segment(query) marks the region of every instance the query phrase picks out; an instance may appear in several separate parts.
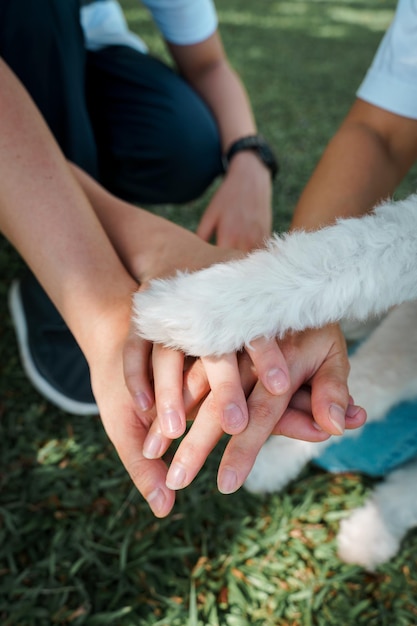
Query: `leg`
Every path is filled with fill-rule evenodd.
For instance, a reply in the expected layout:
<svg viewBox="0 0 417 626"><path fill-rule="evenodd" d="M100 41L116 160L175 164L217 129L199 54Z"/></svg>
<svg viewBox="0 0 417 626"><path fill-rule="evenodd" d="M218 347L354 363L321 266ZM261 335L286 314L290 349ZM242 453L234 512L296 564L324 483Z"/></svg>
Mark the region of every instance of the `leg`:
<svg viewBox="0 0 417 626"><path fill-rule="evenodd" d="M244 484L245 488L252 493L268 493L281 490L300 473L304 466L322 453L325 448L330 444L331 440L320 442L309 442L278 436L271 436L262 447L251 470Z"/></svg>
<svg viewBox="0 0 417 626"><path fill-rule="evenodd" d="M379 565L393 557L398 551L401 542L408 530L417 525L417 502L414 496L417 475L417 461L413 461L389 475L387 479L378 485L371 497L363 507L357 509L346 519L342 521L338 536L339 554L344 561L359 564L372 571Z"/></svg>
<svg viewBox="0 0 417 626"><path fill-rule="evenodd" d="M111 191L127 200L151 203L186 202L199 196L222 171L220 141L216 124L208 108L184 80L166 65L149 55L124 46L112 46L88 54L87 73L88 104L99 153L100 171L101 180Z"/></svg>

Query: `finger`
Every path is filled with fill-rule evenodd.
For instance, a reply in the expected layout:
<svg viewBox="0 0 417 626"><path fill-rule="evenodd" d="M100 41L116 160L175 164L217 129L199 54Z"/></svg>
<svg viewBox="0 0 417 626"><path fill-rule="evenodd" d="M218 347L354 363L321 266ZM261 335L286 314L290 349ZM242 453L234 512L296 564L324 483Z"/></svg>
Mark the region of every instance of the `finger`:
<svg viewBox="0 0 417 626"><path fill-rule="evenodd" d="M128 337L125 343L123 353L123 363L125 383L138 409L145 412L151 409L154 405L154 396L152 387L150 383L150 355L152 344L139 337L131 326Z"/></svg>
<svg viewBox="0 0 417 626"><path fill-rule="evenodd" d="M311 405L311 387L303 386L292 397L287 410L277 425L272 434L280 434L291 437L290 431L294 428L291 424L287 430L288 415L290 410L304 413L311 422L313 427L317 430L322 430L320 426L314 421ZM361 407L355 405L352 397L350 397L345 417L345 426L346 430L350 430L362 427L366 420L366 411ZM299 438L311 441L316 439L306 438L305 434L300 429Z"/></svg>
<svg viewBox="0 0 417 626"><path fill-rule="evenodd" d="M166 486L167 466L162 460L147 460L142 453L143 444L148 430L148 424L143 422L140 417L132 410L127 408L126 413L114 420L115 411L107 413L105 409L101 413L104 427L131 479L146 500L155 516L164 518L171 510L175 501L175 493ZM115 402L114 407L120 406L120 402Z"/></svg>
<svg viewBox="0 0 417 626"><path fill-rule="evenodd" d="M290 385L290 381L288 369L286 361L274 337L270 339L263 337L252 341L250 345L246 349L255 367L261 381L267 390L274 395L279 395L288 391Z"/></svg>
<svg viewBox="0 0 417 626"><path fill-rule="evenodd" d="M349 368L348 364L339 354L335 354L327 359L320 368L313 376L310 381L311 387L311 395L312 411L315 420L320 427L330 434L338 436L343 435L345 430L346 412L348 408L350 395L349 394L347 379Z"/></svg>
<svg viewBox="0 0 417 626"><path fill-rule="evenodd" d="M232 437L227 445L220 464L218 474L218 487L221 492L226 494L234 492L242 485L249 473L260 449L267 439L277 423L284 413L291 397L289 393L278 396L273 396L258 382L248 400L249 420L247 428L241 433Z"/></svg>
<svg viewBox="0 0 417 626"><path fill-rule="evenodd" d="M281 418L272 431L270 435L279 435L289 438L312 442L319 442L329 439L330 435L319 427L314 420L311 413L300 410L293 407L288 407Z"/></svg>
<svg viewBox="0 0 417 626"><path fill-rule="evenodd" d="M209 455L224 433L222 426L220 425L216 402L211 391L199 408L189 432L184 437L178 448L168 472L167 485L172 489L180 489L187 486L194 479ZM241 383L245 395L250 393L256 380L256 376L253 370L253 366L246 352L241 352L238 359ZM201 380L198 372L199 368L204 368L200 360L191 366L197 370L197 380Z"/></svg>
<svg viewBox="0 0 417 626"><path fill-rule="evenodd" d="M347 408L346 415L345 426L347 430L356 429L362 427L365 423L367 418L367 414L364 408L354 404L354 400L350 397L349 404Z"/></svg>
<svg viewBox="0 0 417 626"><path fill-rule="evenodd" d="M184 407L187 420L194 420L199 409L203 398L207 395L210 390L205 369L200 359L186 359L184 366ZM151 459L160 458L168 449L172 442L172 438L166 436L162 431L159 419L155 419L150 428L145 440L143 448L143 453L146 458Z"/></svg>
<svg viewBox="0 0 417 626"><path fill-rule="evenodd" d="M208 456L223 435L223 430L216 416L217 407L213 396L211 392L202 405L189 431L180 444L174 456L166 477L166 484L169 489L176 490L181 489L189 485L201 469Z"/></svg>
<svg viewBox="0 0 417 626"><path fill-rule="evenodd" d="M224 431L229 434L236 434L243 431L246 427L248 422L248 413L245 395L242 386L237 356L235 352L219 357L206 357L202 359L207 375L208 380L214 400L214 410L218 415L220 424Z"/></svg>
<svg viewBox="0 0 417 626"><path fill-rule="evenodd" d="M185 411L187 420L193 420L199 409L202 401L209 391L209 386L205 370L200 359L196 359L187 357L184 362L183 398ZM146 458L151 459L160 458L168 449L172 442L172 438L166 436L162 432L159 419L155 419L150 428L143 447L143 453Z"/></svg>
<svg viewBox="0 0 417 626"><path fill-rule="evenodd" d="M159 418L156 418L153 422L145 438L142 451L143 455L146 459L157 459L163 456L172 442L172 438L166 436L162 431Z"/></svg>
<svg viewBox="0 0 417 626"><path fill-rule="evenodd" d="M341 436L345 429L345 415L349 404L348 377L350 368L344 339L338 327L333 324L323 329L313 330L300 334L290 335L281 342L281 348L286 356L292 382L295 389L304 384L308 384L311 389L311 410L317 424L325 431L332 435Z"/></svg>
<svg viewBox="0 0 417 626"><path fill-rule="evenodd" d="M157 416L161 431L165 436L172 439L180 436L184 433L186 426L185 412L182 394L183 386L183 377L184 355L179 351L168 349L159 344L154 344L152 358L154 381L154 388Z"/></svg>
<svg viewBox="0 0 417 626"><path fill-rule="evenodd" d="M184 370L184 403L187 420L194 420L202 401L210 391L206 370L200 358L196 359L189 367ZM253 364L245 350L238 354L238 363L241 380L241 385L246 398L250 394L257 380L257 376Z"/></svg>
<svg viewBox="0 0 417 626"><path fill-rule="evenodd" d="M183 398L185 411L188 419L191 419L190 416L201 401L209 392L210 388L205 368L200 358L192 361L186 362L184 369L183 388Z"/></svg>
<svg viewBox="0 0 417 626"><path fill-rule="evenodd" d="M196 233L199 237L205 241L209 242L215 233L216 223L210 212L206 211L203 215L197 228Z"/></svg>
<svg viewBox="0 0 417 626"><path fill-rule="evenodd" d="M301 411L311 415L312 414L311 407L311 390L309 386L305 385L297 390L293 395L289 403L289 408Z"/></svg>

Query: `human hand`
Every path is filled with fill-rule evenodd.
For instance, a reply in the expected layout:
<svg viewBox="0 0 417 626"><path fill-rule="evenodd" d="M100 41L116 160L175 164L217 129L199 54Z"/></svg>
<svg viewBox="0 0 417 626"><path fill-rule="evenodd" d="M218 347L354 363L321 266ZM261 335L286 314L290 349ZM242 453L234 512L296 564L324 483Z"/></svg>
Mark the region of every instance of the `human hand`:
<svg viewBox="0 0 417 626"><path fill-rule="evenodd" d="M215 235L217 245L247 251L262 246L267 238L271 236L272 220L271 201L272 189L271 176L269 171L259 160L257 156L250 152L241 152L234 157L222 182L205 211L196 232L203 240L208 241Z"/></svg>
<svg viewBox="0 0 417 626"><path fill-rule="evenodd" d="M224 408L233 398L240 407L242 388L249 394L247 405L248 417L246 428L236 429L226 448L219 468L218 483L221 492L230 493L240 487L246 478L261 447L270 434L278 434L312 441L323 441L331 435L339 435L347 428L357 428L364 423L366 415L364 410L354 405L348 391L347 380L349 368L343 336L336 325L319 330L311 330L296 334L290 334L280 342L281 355L276 363L281 365L284 358L288 366L289 382L281 388L279 395L259 381L253 387L255 378L250 361L255 361L262 369L262 346L255 346L256 356L243 353L239 365L241 378L239 384L234 373L227 372L230 362L219 360L217 366L225 377L220 383L221 376L202 404L190 429L178 448L168 472L167 483L171 489L183 488L191 482L201 468L208 455L225 432ZM146 456L162 455L168 447L170 440L159 419L154 422L145 443ZM195 372L185 380L185 400L194 396ZM266 361L271 367L271 354L275 359L279 353L272 349ZM265 365L262 375L263 380L268 369ZM224 390L227 390L225 402Z"/></svg>
<svg viewBox="0 0 417 626"><path fill-rule="evenodd" d="M142 364L143 368L138 368L141 373L139 377L139 385L150 393L149 397L145 395L134 400L125 385L122 356L130 319L130 309L128 301L125 307L118 307L117 313L106 316L96 324L91 336L89 345L84 347L90 368L93 391L98 405L103 425L123 464L139 491L147 501L155 516L164 517L169 513L175 503L175 493L166 486L167 465L160 459L146 459L142 451L144 442L155 416L152 391L149 386L147 365L149 361L150 344L144 340L139 339L135 347L135 361Z"/></svg>

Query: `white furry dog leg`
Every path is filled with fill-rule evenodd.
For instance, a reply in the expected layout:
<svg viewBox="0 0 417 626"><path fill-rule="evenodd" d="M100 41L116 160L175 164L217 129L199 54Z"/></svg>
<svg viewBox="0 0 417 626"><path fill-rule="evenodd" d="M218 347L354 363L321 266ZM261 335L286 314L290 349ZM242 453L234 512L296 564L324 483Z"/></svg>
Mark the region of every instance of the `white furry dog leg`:
<svg viewBox="0 0 417 626"><path fill-rule="evenodd" d="M173 279L152 281L148 290L134 295L134 317L140 336L195 355L217 355L237 350L258 337L282 335L289 329L297 331L310 327L317 327L345 318L364 319L372 314L379 314L394 305L417 297L417 196L411 196L403 202L386 202L372 214L359 219L340 220L336 225L312 233L298 232L271 240L267 249L254 252L242 260L216 265L193 274L179 274Z"/></svg>
<svg viewBox="0 0 417 626"><path fill-rule="evenodd" d="M321 442L309 442L277 436L271 436L262 447L244 484L245 488L252 493L269 493L279 491L298 475L304 466L314 458L318 457L326 447L332 443L331 439Z"/></svg>
<svg viewBox="0 0 417 626"><path fill-rule="evenodd" d="M413 497L417 476L417 460L391 473L386 480L378 485L368 502L362 507L355 510L350 517L342 521L338 537L339 555L344 561L361 565L371 571L394 556L398 551L401 542L408 530L417 525L417 500Z"/></svg>

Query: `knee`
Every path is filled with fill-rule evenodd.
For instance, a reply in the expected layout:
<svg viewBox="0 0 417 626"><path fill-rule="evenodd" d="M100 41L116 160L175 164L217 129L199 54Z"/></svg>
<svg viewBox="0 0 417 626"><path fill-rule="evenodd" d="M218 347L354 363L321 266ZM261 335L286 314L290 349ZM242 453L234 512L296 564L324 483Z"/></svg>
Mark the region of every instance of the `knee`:
<svg viewBox="0 0 417 626"><path fill-rule="evenodd" d="M199 197L222 172L221 149L219 134L214 121L210 118L197 119L178 114L178 110L172 112L172 119L164 124L153 137L146 141L141 133L132 137L130 147L107 154L102 161L104 182L115 192L129 200L153 203L186 203Z"/></svg>
<svg viewBox="0 0 417 626"><path fill-rule="evenodd" d="M170 202L184 203L198 198L222 171L221 150L219 135L216 128L210 128L198 127L189 120L187 128L177 129L177 137L170 142L166 149L165 186L165 191L170 197Z"/></svg>

